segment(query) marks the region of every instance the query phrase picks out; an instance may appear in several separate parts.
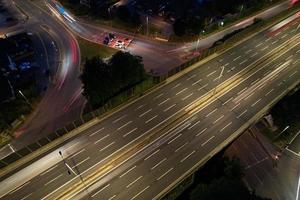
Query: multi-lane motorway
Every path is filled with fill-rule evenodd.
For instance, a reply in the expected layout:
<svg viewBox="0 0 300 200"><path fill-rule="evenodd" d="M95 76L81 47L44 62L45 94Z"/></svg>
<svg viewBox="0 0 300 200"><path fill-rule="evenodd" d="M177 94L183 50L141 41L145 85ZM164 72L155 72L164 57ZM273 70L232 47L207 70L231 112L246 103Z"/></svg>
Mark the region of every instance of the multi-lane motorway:
<svg viewBox="0 0 300 200"><path fill-rule="evenodd" d="M299 80L300 75L299 70L300 36L296 30L297 24L270 38L266 37L266 32L258 34L235 47L161 87L81 133L78 137L68 144L48 154L42 158L4 180L0 184L1 199L51 199L72 189L71 185L77 185L76 189L82 192L66 194L65 198L74 199L84 198L99 199L154 199L160 197L161 192L194 167L198 163L269 104ZM93 178L92 174L98 170L98 179L91 187L87 186ZM58 151L62 151L68 167L63 163ZM67 172L67 167L72 168L70 176ZM140 142L134 149L130 149L136 142ZM179 117L177 121L170 123L173 119ZM201 105L196 105L198 101L203 101ZM148 140L149 135L154 136ZM223 76L219 75L223 70Z"/></svg>
<svg viewBox="0 0 300 200"><path fill-rule="evenodd" d="M50 56L45 55L45 61L48 57L48 63L50 70L58 66L58 70L54 77L53 81L44 95L42 101L31 116L27 120L24 126L14 134L17 139L10 145L16 150L20 149L32 142L33 135L37 139L78 118L85 103L85 100L81 94L82 91L79 77L79 67L80 59L78 46L71 32L67 31L66 26L74 34L94 42L102 43L103 39L99 40L106 32L117 31L88 24L81 20L72 23L66 20L57 12L57 8L52 0L40 0L30 1L16 0L14 2L22 12L21 12L28 21L12 28L23 27L31 32L37 33L46 38L53 37L48 42L45 38L45 48L49 51L56 49L61 53L59 58L49 59ZM146 70L154 74L161 74L180 64L184 61L185 54L189 54L196 49L201 49L211 45L217 40L229 33L244 26L251 24L255 17L266 18L273 16L289 7L288 0L275 6L245 20L239 23L229 27L200 41L183 45L180 44L176 46L154 42L150 40L137 37L128 49L132 54L142 55ZM2 158L13 152L9 145L0 150L0 157ZM126 37L132 37L125 33L122 34ZM62 24L66 25L65 28Z"/></svg>

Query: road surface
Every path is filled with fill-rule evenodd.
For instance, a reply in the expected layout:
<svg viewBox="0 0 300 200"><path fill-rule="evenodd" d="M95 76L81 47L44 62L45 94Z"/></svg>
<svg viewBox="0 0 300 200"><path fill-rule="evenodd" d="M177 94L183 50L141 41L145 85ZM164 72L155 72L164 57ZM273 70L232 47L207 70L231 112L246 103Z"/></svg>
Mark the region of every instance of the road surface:
<svg viewBox="0 0 300 200"><path fill-rule="evenodd" d="M102 121L98 124L84 131L75 139L4 180L0 184L0 191L3 199L49 199L67 189L76 182L80 184L81 177L87 183L86 177L100 168L103 177L85 191L77 193L68 197L72 199L87 198L87 190L91 198L98 199L155 199L159 193L194 166L223 142L273 100L282 94L290 86L299 80L300 73L298 64L300 48L298 41L299 34L296 30L297 24L279 33L270 38L266 37L266 32L259 34L206 63L158 89ZM133 142L155 133L156 130L159 134L158 139L136 150L128 157L118 163L108 162L133 145ZM176 125L169 126L164 130L159 129L180 113L184 115L179 121L175 121ZM201 107L195 110L187 109L199 99L209 99L203 103ZM68 166L72 168L70 176L67 172L67 167L57 152L61 150ZM233 79L238 80L227 85ZM223 68L223 76L219 76ZM217 90L214 88L219 85Z"/></svg>

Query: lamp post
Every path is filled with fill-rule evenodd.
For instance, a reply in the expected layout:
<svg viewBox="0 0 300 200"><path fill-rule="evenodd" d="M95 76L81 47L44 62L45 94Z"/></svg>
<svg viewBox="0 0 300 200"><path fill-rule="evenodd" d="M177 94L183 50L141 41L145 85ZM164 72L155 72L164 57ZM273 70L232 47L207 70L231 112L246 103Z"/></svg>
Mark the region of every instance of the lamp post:
<svg viewBox="0 0 300 200"><path fill-rule="evenodd" d="M87 186L84 181L83 178L80 173L78 169L77 171L79 172L78 174L69 166L65 160L65 158L63 156L61 151L59 151L59 153L63 161L63 162L67 169L69 175L71 175L71 171L75 176L79 176L82 183L84 187L84 189L88 195L89 199L92 199L92 197L89 192L87 188Z"/></svg>
<svg viewBox="0 0 300 200"><path fill-rule="evenodd" d="M214 89L213 93L213 97L215 95L217 87L218 87L220 80L223 75L223 74L225 67L223 64L221 67L221 71L219 76L218 79L217 84ZM219 59L218 62L220 63Z"/></svg>
<svg viewBox="0 0 300 200"><path fill-rule="evenodd" d="M29 106L31 109L33 108L29 101L26 97L22 92L21 90L18 90L18 92Z"/></svg>
<svg viewBox="0 0 300 200"><path fill-rule="evenodd" d="M150 17L146 16L146 23L147 35L148 37L149 31L149 18Z"/></svg>
<svg viewBox="0 0 300 200"><path fill-rule="evenodd" d="M77 175L73 169L67 164L63 156L61 151L59 151L59 153L63 161L63 162L67 169L68 174L71 175L71 171L76 177Z"/></svg>

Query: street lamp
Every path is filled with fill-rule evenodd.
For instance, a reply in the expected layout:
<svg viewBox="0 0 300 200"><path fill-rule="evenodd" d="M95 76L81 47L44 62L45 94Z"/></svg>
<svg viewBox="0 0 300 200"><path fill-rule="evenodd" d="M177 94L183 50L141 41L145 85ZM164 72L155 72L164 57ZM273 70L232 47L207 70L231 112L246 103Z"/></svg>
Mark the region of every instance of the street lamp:
<svg viewBox="0 0 300 200"><path fill-rule="evenodd" d="M283 134L290 126L286 126L276 137L275 140Z"/></svg>
<svg viewBox="0 0 300 200"><path fill-rule="evenodd" d="M150 17L146 16L146 23L147 33L147 37L149 33L149 18Z"/></svg>
<svg viewBox="0 0 300 200"><path fill-rule="evenodd" d="M29 101L26 97L22 92L21 90L18 90L18 92L29 106L31 109L33 108Z"/></svg>
<svg viewBox="0 0 300 200"><path fill-rule="evenodd" d="M224 69L225 69L225 65L222 65L221 67L221 71L219 76L218 79L217 84L214 89L213 93L213 97L215 95L217 87L218 87L220 80L223 75ZM219 59L218 62L220 63Z"/></svg>
<svg viewBox="0 0 300 200"><path fill-rule="evenodd" d="M69 175L71 175L71 171L75 176L79 176L82 183L84 187L84 189L87 193L89 197L89 199L92 199L92 197L89 192L87 188L87 186L84 181L83 178L80 173L78 169L79 174L76 173L66 162L64 157L63 156L61 151L59 151L59 153L63 161L63 162L67 169Z"/></svg>
<svg viewBox="0 0 300 200"><path fill-rule="evenodd" d="M67 164L63 156L61 151L59 151L59 153L63 161L63 162L67 169L69 175L71 175L71 171L76 177L77 175L73 169Z"/></svg>

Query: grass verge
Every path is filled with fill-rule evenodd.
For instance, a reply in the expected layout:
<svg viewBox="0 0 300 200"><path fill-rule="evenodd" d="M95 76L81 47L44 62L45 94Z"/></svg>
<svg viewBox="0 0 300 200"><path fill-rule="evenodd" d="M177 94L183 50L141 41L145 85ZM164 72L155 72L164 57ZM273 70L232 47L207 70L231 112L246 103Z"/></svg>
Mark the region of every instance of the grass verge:
<svg viewBox="0 0 300 200"><path fill-rule="evenodd" d="M83 61L87 58L89 59L93 57L98 56L101 58L106 58L112 56L115 52L116 54L117 50L103 45L94 43L84 39L77 37L77 40L80 48L81 54L81 60Z"/></svg>

